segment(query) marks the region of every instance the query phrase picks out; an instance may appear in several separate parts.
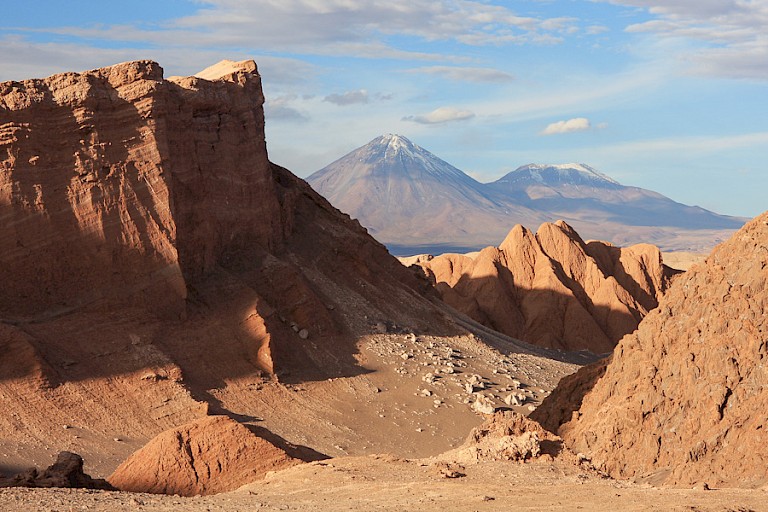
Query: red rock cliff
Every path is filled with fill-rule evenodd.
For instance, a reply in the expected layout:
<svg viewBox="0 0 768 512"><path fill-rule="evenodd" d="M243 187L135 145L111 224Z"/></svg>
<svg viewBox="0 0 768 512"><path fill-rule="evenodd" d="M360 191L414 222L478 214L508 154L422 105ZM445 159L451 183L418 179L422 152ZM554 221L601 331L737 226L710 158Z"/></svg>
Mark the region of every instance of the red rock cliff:
<svg viewBox="0 0 768 512"><path fill-rule="evenodd" d="M288 171L269 162L264 137L263 94L254 62L223 62L194 77L164 79L160 65L142 60L81 73L65 73L44 79L0 83L0 317L0 407L15 413L0 418L0 447L28 445L33 449L72 439L61 424L88 425L90 444L78 450L86 456L118 435L143 439L210 412L256 414L261 406L252 388L279 374L296 381L360 373L356 353L356 338L378 320L393 320L402 325L444 325L441 314L415 290L424 285L354 221L342 214Z"/></svg>

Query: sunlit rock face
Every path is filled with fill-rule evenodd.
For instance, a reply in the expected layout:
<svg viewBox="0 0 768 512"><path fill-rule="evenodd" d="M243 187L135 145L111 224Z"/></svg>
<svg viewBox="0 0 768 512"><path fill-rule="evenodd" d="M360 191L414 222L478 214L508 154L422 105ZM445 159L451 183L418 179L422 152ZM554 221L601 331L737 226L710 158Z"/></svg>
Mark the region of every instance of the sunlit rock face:
<svg viewBox="0 0 768 512"><path fill-rule="evenodd" d="M762 487L768 480L768 471L764 462L768 456L768 438L765 412L768 407L768 314L768 214L760 215L713 251L704 263L696 265L676 279L656 309L643 320L636 332L622 339L609 361L583 370L564 380L535 413L536 419L559 433L572 450L583 453L598 467L617 477L649 478L652 482L687 486L703 480L714 486Z"/></svg>
<svg viewBox="0 0 768 512"><path fill-rule="evenodd" d="M660 252L655 246L644 244L621 248L597 241L584 242L572 228L562 221L543 224L535 234L520 225L515 226L498 247L488 247L472 255L446 254L430 259L422 258L419 264L434 281L443 299L455 308L482 323L508 335L537 345L568 350L587 350L597 353L609 352L622 336L635 330L640 320L654 308L676 272L663 265Z"/></svg>
<svg viewBox="0 0 768 512"><path fill-rule="evenodd" d="M259 407L253 388L286 375L295 380L320 379L360 373L356 341L373 319L390 319L402 325L441 324L443 316L420 292L430 288L396 260L357 223L337 210L295 175L269 161L265 140L261 80L254 61L222 62L192 77L166 78L157 62L136 61L80 73L65 73L42 79L0 83L0 385L0 407L15 413L0 418L0 449L5 453L43 453L43 446L70 443L72 433L61 425L87 425L93 435L83 436L82 456L131 451L127 443L115 445L113 438L145 439L209 413L257 414ZM47 456L22 463L49 463Z"/></svg>

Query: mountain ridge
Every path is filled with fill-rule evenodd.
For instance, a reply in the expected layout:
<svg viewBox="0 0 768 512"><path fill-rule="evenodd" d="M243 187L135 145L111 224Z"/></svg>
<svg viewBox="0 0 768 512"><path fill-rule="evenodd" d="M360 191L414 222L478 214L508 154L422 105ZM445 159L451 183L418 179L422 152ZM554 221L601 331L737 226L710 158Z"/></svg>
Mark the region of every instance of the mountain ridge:
<svg viewBox="0 0 768 512"><path fill-rule="evenodd" d="M374 139L307 177L307 182L335 206L356 218L378 239L398 255L437 252L440 247L472 251L496 243L515 224L534 226L563 219L587 239L605 240L618 245L653 243L663 250L705 252L744 224L746 219L721 215L696 206L684 205L654 191L625 185L584 163L554 164L526 164L490 183L482 183L403 136L388 134Z"/></svg>

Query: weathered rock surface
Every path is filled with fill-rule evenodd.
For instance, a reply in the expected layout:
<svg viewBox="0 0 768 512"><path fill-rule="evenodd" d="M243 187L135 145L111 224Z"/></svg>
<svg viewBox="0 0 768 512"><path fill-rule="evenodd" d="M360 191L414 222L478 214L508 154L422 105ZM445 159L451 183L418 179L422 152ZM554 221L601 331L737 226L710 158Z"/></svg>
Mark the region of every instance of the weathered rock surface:
<svg viewBox="0 0 768 512"><path fill-rule="evenodd" d="M0 347L0 407L14 413L0 417L0 447L26 445L33 453L18 459L39 461L51 444L75 447L90 459L91 448L126 455L158 433L209 413L225 413L235 406L241 414L256 415L264 405L252 391L268 380L314 380L361 373L355 342L372 318L392 318L404 325L444 326L443 315L418 292L426 284L402 266L355 221L335 209L304 182L268 160L264 137L263 94L254 62L223 62L194 77L164 79L159 64L140 60L95 70L0 84L0 272ZM233 405L228 389L242 389Z"/></svg>
<svg viewBox="0 0 768 512"><path fill-rule="evenodd" d="M588 455L594 464L619 477L645 477L668 484L689 485L704 481L713 486L761 487L768 483L768 426L765 412L768 408L768 219L767 212L754 219L728 241L717 247L704 263L693 267L673 284L657 308L643 320L635 333L624 338L617 346L603 376L595 379L594 370L586 370L555 391L533 415L553 428L560 422L559 433L571 449ZM596 381L588 393L572 393L580 377ZM581 406L567 406L568 394L584 399ZM569 409L578 411L570 415L563 413Z"/></svg>
<svg viewBox="0 0 768 512"><path fill-rule="evenodd" d="M233 490L263 477L269 471L273 471L297 464L302 461L291 457L283 450L252 432L245 426L225 416L214 416L201 419L167 431L160 434L126 460L108 479L113 486L124 491L192 496L214 494Z"/></svg>
<svg viewBox="0 0 768 512"><path fill-rule="evenodd" d="M543 454L553 457L559 454L561 449L561 439L543 428L541 425L517 413L510 411L497 411L482 424L472 430L463 445L456 449L442 454L438 459L463 464L468 464L486 461L502 460L507 461L524 461L541 456Z"/></svg>
<svg viewBox="0 0 768 512"><path fill-rule="evenodd" d="M7 479L0 478L0 487L15 487L48 488L54 487L65 488L79 488L109 490L116 490L104 479L94 479L84 472L83 467L84 463L81 456L70 452L61 452L57 457L56 462L40 473L35 467Z"/></svg>
<svg viewBox="0 0 768 512"><path fill-rule="evenodd" d="M436 283L436 287L445 302L476 320L505 334L541 346L571 350L589 350L598 354L610 351L622 336L633 331L644 315L657 306L658 298L665 292L675 271L663 265L660 252L655 246L644 244L621 248L602 242L592 241L585 243L574 230L562 221L553 224L544 223L535 235L520 224L514 227L499 247L488 247L473 256L446 254L430 259L422 258L416 262Z"/></svg>

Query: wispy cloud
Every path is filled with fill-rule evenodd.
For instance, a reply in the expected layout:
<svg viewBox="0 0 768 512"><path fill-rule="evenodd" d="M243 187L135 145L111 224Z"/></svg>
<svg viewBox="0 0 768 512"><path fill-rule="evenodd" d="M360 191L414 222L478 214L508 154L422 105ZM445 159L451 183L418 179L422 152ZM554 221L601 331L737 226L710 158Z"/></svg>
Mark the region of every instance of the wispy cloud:
<svg viewBox="0 0 768 512"><path fill-rule="evenodd" d="M656 19L626 27L629 33L651 33L662 38L685 40L693 44L680 55L682 60L690 63L690 70L701 75L768 80L768 4L764 1L734 0L702 0L694 2L687 0L606 0L611 3L646 8Z"/></svg>
<svg viewBox="0 0 768 512"><path fill-rule="evenodd" d="M266 118L270 120L276 120L296 122L306 122L310 120L309 116L298 109L292 104L298 99L298 95L286 95L284 96L278 96L267 100L264 105Z"/></svg>
<svg viewBox="0 0 768 512"><path fill-rule="evenodd" d="M346 106L356 104L361 104L368 103L369 99L369 95L366 89L359 89L361 90L350 91L339 94L333 94L326 96L323 101L329 102L341 106Z"/></svg>
<svg viewBox="0 0 768 512"><path fill-rule="evenodd" d="M130 46L119 48L98 48L84 44L68 43L40 43L19 35L0 36L0 80L19 80L33 77L40 78L61 72L86 70L131 60L153 59L165 67L166 75L192 75L225 57L234 60L255 59L261 75L269 78L269 84L278 86L298 84L312 80L318 72L317 67L305 61L287 57L262 56L238 51L227 52L223 54L221 50L199 48L192 51L186 48L174 46L147 49Z"/></svg>
<svg viewBox="0 0 768 512"><path fill-rule="evenodd" d="M426 66L407 70L406 73L419 73L439 76L449 80L470 82L477 83L506 83L514 81L514 76L508 73L492 68L449 66Z"/></svg>
<svg viewBox="0 0 768 512"><path fill-rule="evenodd" d="M403 121L410 121L422 124L437 124L450 122L467 120L472 118L476 115L472 111L459 109L452 107L440 107L426 114L420 115L415 115L407 116L402 118Z"/></svg>
<svg viewBox="0 0 768 512"><path fill-rule="evenodd" d="M198 0L202 7L193 14L148 27L130 24L82 27L57 27L45 31L74 37L170 46L268 49L272 51L290 51L312 54L352 55L361 57L380 58L394 55L436 59L436 54L414 52L393 42L391 36L411 36L427 41L453 41L476 46L511 44L553 44L580 30L578 19L567 17L543 17L521 16L508 7L477 0L391 0L384 2L373 0L264 0L257 2L250 0Z"/></svg>
<svg viewBox="0 0 768 512"><path fill-rule="evenodd" d="M768 132L755 132L742 134L719 136L695 136L663 138L640 140L610 145L599 149L601 152L609 150L623 154L634 154L663 153L670 152L675 153L688 152L700 154L705 153L713 153L751 147L762 148L768 146Z"/></svg>
<svg viewBox="0 0 768 512"><path fill-rule="evenodd" d="M542 135L550 135L561 134L584 131L591 129L591 123L589 119L581 117L554 122L548 125L539 133Z"/></svg>

